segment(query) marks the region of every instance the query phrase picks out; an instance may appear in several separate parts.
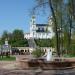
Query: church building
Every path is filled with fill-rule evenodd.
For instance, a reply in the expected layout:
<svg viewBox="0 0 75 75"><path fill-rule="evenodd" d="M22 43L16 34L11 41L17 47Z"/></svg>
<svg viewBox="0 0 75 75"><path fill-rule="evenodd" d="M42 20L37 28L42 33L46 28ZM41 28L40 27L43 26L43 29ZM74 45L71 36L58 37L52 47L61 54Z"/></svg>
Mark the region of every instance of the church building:
<svg viewBox="0 0 75 75"><path fill-rule="evenodd" d="M50 17L47 24L38 24L37 25L35 16L32 16L30 23L30 33L25 33L24 38L28 39L32 38L37 39L48 39L53 37L54 35L54 33L52 29L52 23L53 25L52 20Z"/></svg>

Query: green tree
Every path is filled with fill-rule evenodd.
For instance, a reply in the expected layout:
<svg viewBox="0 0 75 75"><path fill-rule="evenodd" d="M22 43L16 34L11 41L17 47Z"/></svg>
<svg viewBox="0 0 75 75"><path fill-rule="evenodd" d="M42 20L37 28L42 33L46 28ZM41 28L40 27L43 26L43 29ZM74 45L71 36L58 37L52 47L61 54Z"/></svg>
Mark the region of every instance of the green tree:
<svg viewBox="0 0 75 75"><path fill-rule="evenodd" d="M57 17L58 17L57 13L59 12L58 9L60 7L61 7L63 0L37 0L39 4L39 6L41 6L47 4L49 5L53 18L55 31L56 39L56 48L58 56L60 56L60 47L59 40L60 42L59 37L58 28L61 28L57 26L60 24L58 24L58 20ZM49 13L50 13L50 12L49 11Z"/></svg>
<svg viewBox="0 0 75 75"><path fill-rule="evenodd" d="M1 38L1 44L4 44L6 38L7 40L9 37L9 33L6 31L4 31Z"/></svg>
<svg viewBox="0 0 75 75"><path fill-rule="evenodd" d="M22 47L26 46L24 47L29 46L28 43L27 39L24 38L24 34L22 30L17 29L15 30L11 33L9 33L6 31L4 31L0 41L1 44L3 45L5 41L5 39L7 39L9 43L12 47Z"/></svg>
<svg viewBox="0 0 75 75"><path fill-rule="evenodd" d="M22 30L17 29L15 30L14 30L12 34L14 39L17 40L25 39L24 38L24 34Z"/></svg>
<svg viewBox="0 0 75 75"><path fill-rule="evenodd" d="M72 41L71 37L73 32L72 33L73 28L73 26L75 30L74 24L75 24L74 20L75 22L75 4L74 0L65 0L67 1L63 0L35 0L39 3L38 4L34 9L34 10L39 7L47 5L49 5L49 7L51 11L47 12L49 13L53 13L50 15L52 15L54 24L54 28L56 40L55 42L56 44L57 55L60 56L61 46L63 49L64 44L66 44L66 47L67 45L69 50L71 47L71 39ZM67 40L68 41L64 41L64 37L65 38L68 37ZM64 35L66 31L67 29L67 34L66 32L67 36L64 36ZM67 27L65 30L65 25Z"/></svg>
<svg viewBox="0 0 75 75"><path fill-rule="evenodd" d="M25 38L24 40L24 34L22 30L17 29L13 31L12 35L12 39L10 41L11 45L15 47L19 47L28 46L28 42Z"/></svg>

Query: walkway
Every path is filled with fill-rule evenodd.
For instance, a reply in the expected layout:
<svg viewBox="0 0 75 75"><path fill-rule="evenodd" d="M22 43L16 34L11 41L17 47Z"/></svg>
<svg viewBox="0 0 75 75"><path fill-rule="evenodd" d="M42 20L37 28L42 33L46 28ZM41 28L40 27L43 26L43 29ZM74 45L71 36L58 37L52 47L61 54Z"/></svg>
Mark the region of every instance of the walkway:
<svg viewBox="0 0 75 75"><path fill-rule="evenodd" d="M30 56L21 55L23 56L19 55L21 56L18 55L16 56L18 60L16 61L0 61L0 75L75 75L75 68L71 69L59 70L41 70L40 68L38 69L34 69L24 70L20 68L19 63L18 61L23 58L25 57L28 58L26 57L30 58ZM75 59L74 57L72 60Z"/></svg>
<svg viewBox="0 0 75 75"><path fill-rule="evenodd" d="M0 70L0 75L75 75L75 69L73 70L64 70L62 71L58 70L60 71L47 70L48 71L40 70Z"/></svg>

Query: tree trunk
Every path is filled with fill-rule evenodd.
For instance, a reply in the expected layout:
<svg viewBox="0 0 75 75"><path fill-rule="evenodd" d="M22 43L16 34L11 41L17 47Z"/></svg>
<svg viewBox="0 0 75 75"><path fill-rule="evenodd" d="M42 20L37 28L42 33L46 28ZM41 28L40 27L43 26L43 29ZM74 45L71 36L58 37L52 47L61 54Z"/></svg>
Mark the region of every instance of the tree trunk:
<svg viewBox="0 0 75 75"><path fill-rule="evenodd" d="M59 43L59 39L57 27L57 23L56 18L53 7L52 8L52 4L51 0L49 0L49 4L52 14L52 15L54 19L55 29L56 41L56 46L57 54L60 58L60 50Z"/></svg>

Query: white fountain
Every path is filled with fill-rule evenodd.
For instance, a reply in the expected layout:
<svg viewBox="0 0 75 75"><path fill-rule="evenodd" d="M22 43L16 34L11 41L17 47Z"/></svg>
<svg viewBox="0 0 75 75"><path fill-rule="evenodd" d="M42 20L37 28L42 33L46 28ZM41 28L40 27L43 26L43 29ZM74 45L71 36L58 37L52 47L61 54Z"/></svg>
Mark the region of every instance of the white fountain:
<svg viewBox="0 0 75 75"><path fill-rule="evenodd" d="M51 61L52 59L52 50L48 49L47 50L47 54L46 59L47 61Z"/></svg>

